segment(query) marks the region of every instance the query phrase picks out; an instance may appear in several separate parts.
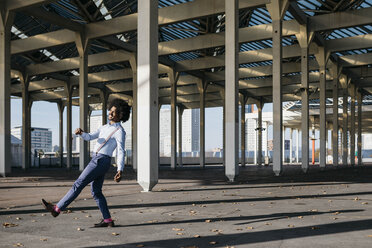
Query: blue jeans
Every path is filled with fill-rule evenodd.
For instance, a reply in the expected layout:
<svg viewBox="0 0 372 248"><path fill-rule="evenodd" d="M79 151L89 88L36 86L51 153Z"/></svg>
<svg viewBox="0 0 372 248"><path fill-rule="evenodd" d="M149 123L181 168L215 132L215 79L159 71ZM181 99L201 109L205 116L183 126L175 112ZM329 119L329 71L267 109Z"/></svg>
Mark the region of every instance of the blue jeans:
<svg viewBox="0 0 372 248"><path fill-rule="evenodd" d="M87 166L74 183L71 189L67 193L57 204L58 208L63 211L81 192L87 184L91 183L91 191L94 198L102 214L104 219L111 218L107 205L107 201L102 193L102 188L104 180L104 176L110 167L111 163L111 157L103 154L99 154L94 156Z"/></svg>

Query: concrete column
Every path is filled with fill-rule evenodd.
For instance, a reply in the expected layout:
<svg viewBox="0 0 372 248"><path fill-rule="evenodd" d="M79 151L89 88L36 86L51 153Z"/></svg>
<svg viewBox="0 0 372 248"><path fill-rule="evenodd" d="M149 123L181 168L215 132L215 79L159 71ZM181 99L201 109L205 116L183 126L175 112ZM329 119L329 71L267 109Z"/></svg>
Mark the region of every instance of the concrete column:
<svg viewBox="0 0 372 248"><path fill-rule="evenodd" d="M319 79L320 91L320 138L320 153L319 157L320 167L323 168L326 166L326 142L327 138L326 119L326 67L327 61L325 48L323 47L319 47L318 52L318 54L316 54L316 58L319 66L320 75Z"/></svg>
<svg viewBox="0 0 372 248"><path fill-rule="evenodd" d="M182 133L183 135L182 128L182 118L184 110L184 106L183 105L179 105L178 108L178 131L179 133L178 138L179 136L178 143L178 164L181 168L183 166L182 159Z"/></svg>
<svg viewBox="0 0 372 248"><path fill-rule="evenodd" d="M347 165L348 151L348 136L347 138L348 130L348 95L347 88L344 88L343 91L343 124L342 128L343 132L342 138L343 136L342 142L343 146L343 150L342 161L343 165Z"/></svg>
<svg viewBox="0 0 372 248"><path fill-rule="evenodd" d="M245 131L246 122L245 121L245 109L247 98L245 95L241 94L239 97L241 106L241 166L245 166L246 157L245 156L245 152L246 148L245 143L246 138Z"/></svg>
<svg viewBox="0 0 372 248"><path fill-rule="evenodd" d="M223 112L222 110L223 114L223 138L222 136L223 140L223 165L225 168L226 164L226 137L225 139L226 135L226 112L225 101L223 97ZM223 94L224 96L224 93Z"/></svg>
<svg viewBox="0 0 372 248"><path fill-rule="evenodd" d="M139 156L137 156L137 163L138 167L137 180L145 192L151 191L158 181L159 145L158 96L158 0L143 0L138 2L138 50L137 93L138 113L137 117L138 121L137 125L137 129L142 131L137 133L138 137L137 149Z"/></svg>
<svg viewBox="0 0 372 248"><path fill-rule="evenodd" d="M239 174L239 164L238 153L239 145L238 138L239 140L238 105L238 88L239 72L238 74L239 64L238 60L239 56L239 31L238 33L239 25L239 0L225 0L225 9L226 13L225 22L225 77L225 105L226 109L225 113L226 121L226 137L225 135L226 143L226 163L225 172L226 176L230 181L234 181Z"/></svg>
<svg viewBox="0 0 372 248"><path fill-rule="evenodd" d="M87 95L88 97L88 61L89 41L84 34L77 34L76 45L79 55L80 60L79 63L79 74L80 72L79 81L79 103L80 111L79 115L80 123L80 128L88 133L89 128L88 123L88 117L89 105ZM88 142L81 139L80 142L79 171L83 171L85 167L89 161L89 157Z"/></svg>
<svg viewBox="0 0 372 248"><path fill-rule="evenodd" d="M285 160L285 130L286 130L285 126L282 126L282 148L283 146L282 153L282 161L284 164Z"/></svg>
<svg viewBox="0 0 372 248"><path fill-rule="evenodd" d="M100 96L102 104L102 125L106 125L107 123L107 116L108 100L108 95L106 87L102 89L100 93Z"/></svg>
<svg viewBox="0 0 372 248"><path fill-rule="evenodd" d="M225 167L226 162L226 158L225 154L226 154L225 144L226 138L225 140L226 134L226 121L225 114L225 90L223 89L219 91L221 98L223 101L222 112L222 116L223 132L222 136L223 144L223 149L222 153L223 159L223 166Z"/></svg>
<svg viewBox="0 0 372 248"><path fill-rule="evenodd" d="M358 100L357 98L358 104L358 131L357 129L358 137L357 143L358 157L358 165L362 165L362 94L363 93L359 92L357 94Z"/></svg>
<svg viewBox="0 0 372 248"><path fill-rule="evenodd" d="M199 124L200 131L200 135L199 140L200 138L199 146L200 166L201 168L205 168L205 93L207 85L205 81L201 80L198 82L198 86L200 97L200 110L199 115L200 113L200 126Z"/></svg>
<svg viewBox="0 0 372 248"><path fill-rule="evenodd" d="M350 84L351 101L350 114L350 161L352 166L355 166L355 86L354 84Z"/></svg>
<svg viewBox="0 0 372 248"><path fill-rule="evenodd" d="M72 93L73 89L70 85L69 83L65 83L65 89L67 97L66 99L67 105L67 117L66 115L67 121L66 120L67 127L67 131L66 138L67 136L66 145L66 150L67 154L66 159L66 165L67 169L71 169L72 167L72 137L73 133L72 128Z"/></svg>
<svg viewBox="0 0 372 248"><path fill-rule="evenodd" d="M268 148L267 144L268 136L268 129L269 125L267 121L266 124L266 129L265 130L266 136L265 147L264 145L265 149L265 157L268 156Z"/></svg>
<svg viewBox="0 0 372 248"><path fill-rule="evenodd" d="M63 114L65 105L64 104L62 101L58 101L57 104L59 115L59 149L60 163L60 167L63 167Z"/></svg>
<svg viewBox="0 0 372 248"><path fill-rule="evenodd" d="M337 64L332 67L333 69L333 94L333 111L332 122L333 126L332 139L333 161L333 165L336 166L338 165L338 132L339 128L338 121L338 84L339 68Z"/></svg>
<svg viewBox="0 0 372 248"><path fill-rule="evenodd" d="M284 148L282 144L283 135L282 134L283 119L282 118L282 87L281 83L282 75L282 20L288 6L288 0L274 0L270 2L272 3L266 5L267 9L271 15L272 23L272 28L273 36L272 40L273 46L272 48L273 52L273 77L272 75L273 83L273 146L274 150L273 163L273 167L274 173L278 176L282 172L282 168L283 152Z"/></svg>
<svg viewBox="0 0 372 248"><path fill-rule="evenodd" d="M177 84L179 73L177 73L177 72L173 70L168 73L168 75L171 85L171 169L174 170L176 169L177 161L177 120L176 116L177 94Z"/></svg>
<svg viewBox="0 0 372 248"><path fill-rule="evenodd" d="M299 163L299 129L296 129L296 163Z"/></svg>
<svg viewBox="0 0 372 248"><path fill-rule="evenodd" d="M5 5L3 1L0 5L0 175L4 176L11 172L11 141L10 137L11 133L10 126L11 118L10 112L11 108L10 107L10 69L11 60L10 45L10 39L11 35L10 31L13 22L14 14L4 9Z"/></svg>
<svg viewBox="0 0 372 248"><path fill-rule="evenodd" d="M30 124L30 117L29 104L30 102L28 89L29 87L29 79L28 75L25 74L24 73L20 79L22 86L22 169L27 170L30 166L31 159L30 155L30 151L31 147L28 145L31 143L29 139L30 139L29 132L31 131L29 130Z"/></svg>
<svg viewBox="0 0 372 248"><path fill-rule="evenodd" d="M133 91L132 112L132 121L131 125L132 129L132 166L133 170L137 171L138 165L137 167L138 162L137 151L137 142L138 138L137 131L137 108L138 104L137 97L138 93L137 92L137 84L138 86L137 79L137 59L135 55L132 55L129 62L130 62L131 67L133 75L133 83L132 87L133 87L132 93Z"/></svg>
<svg viewBox="0 0 372 248"><path fill-rule="evenodd" d="M306 173L308 171L309 161L309 100L309 62L308 58L309 52L309 44L311 40L309 36L307 25L300 25L300 32L297 36L301 49L301 85L302 89L301 98L302 103L301 116L301 134L302 132L301 143L302 151L301 158L302 162L301 163L302 170Z"/></svg>
<svg viewBox="0 0 372 248"><path fill-rule="evenodd" d="M293 156L292 153L293 149L292 151L293 147L293 130L294 129L290 128L290 145L289 149L290 147L289 152L290 153L289 156L290 162L288 163L292 164L292 160Z"/></svg>
<svg viewBox="0 0 372 248"><path fill-rule="evenodd" d="M257 151L258 147L257 142L258 144L258 133L257 131L253 134L255 135L254 150L253 164L256 165L257 165L257 161L258 153ZM256 118L256 129L258 126L258 121Z"/></svg>
<svg viewBox="0 0 372 248"><path fill-rule="evenodd" d="M262 134L263 130L262 119L262 109L264 104L261 98L260 102L257 107L258 111L258 150L257 163L258 165L262 165Z"/></svg>
<svg viewBox="0 0 372 248"><path fill-rule="evenodd" d="M28 111L29 121L26 126L26 131L27 129L26 135L28 138L27 145L28 149L26 150L27 158L28 156L29 166L33 165L32 164L32 153L31 149L32 149L31 145L31 141L32 133L31 135L32 130L31 123L31 113L33 102L31 99L29 99L28 108L26 111Z"/></svg>

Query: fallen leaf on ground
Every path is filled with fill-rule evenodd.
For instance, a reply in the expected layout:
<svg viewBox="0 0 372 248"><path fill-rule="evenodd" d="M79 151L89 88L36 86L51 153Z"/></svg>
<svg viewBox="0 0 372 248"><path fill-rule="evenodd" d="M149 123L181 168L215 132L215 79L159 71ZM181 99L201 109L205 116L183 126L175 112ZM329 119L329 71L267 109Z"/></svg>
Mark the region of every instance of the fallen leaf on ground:
<svg viewBox="0 0 372 248"><path fill-rule="evenodd" d="M25 246L21 243L17 243L12 245L15 247L21 247Z"/></svg>
<svg viewBox="0 0 372 248"><path fill-rule="evenodd" d="M192 237L196 238L200 238L202 236L198 235L195 235Z"/></svg>
<svg viewBox="0 0 372 248"><path fill-rule="evenodd" d="M49 239L45 238L40 238L41 241L47 241Z"/></svg>
<svg viewBox="0 0 372 248"><path fill-rule="evenodd" d="M206 220L204 221L208 223L212 222L210 219L208 219Z"/></svg>
<svg viewBox="0 0 372 248"><path fill-rule="evenodd" d="M16 220L22 220L22 218L18 217L17 216Z"/></svg>
<svg viewBox="0 0 372 248"><path fill-rule="evenodd" d="M313 212L318 212L318 210L316 209L313 209L309 211Z"/></svg>
<svg viewBox="0 0 372 248"><path fill-rule="evenodd" d="M121 234L113 232L112 234L113 236L117 236Z"/></svg>
<svg viewBox="0 0 372 248"><path fill-rule="evenodd" d="M360 200L357 196L355 199L354 197L354 201L356 201Z"/></svg>
<svg viewBox="0 0 372 248"><path fill-rule="evenodd" d="M177 231L184 231L184 229L182 228L172 228L172 230Z"/></svg>
<svg viewBox="0 0 372 248"><path fill-rule="evenodd" d="M369 204L367 203L369 202L363 202L360 204L365 205Z"/></svg>
<svg viewBox="0 0 372 248"><path fill-rule="evenodd" d="M212 241L208 243L212 245L214 245L218 243L216 241Z"/></svg>
<svg viewBox="0 0 372 248"><path fill-rule="evenodd" d="M136 247L144 247L144 245L143 244L140 244L136 245Z"/></svg>
<svg viewBox="0 0 372 248"><path fill-rule="evenodd" d="M254 228L254 227L249 226L247 227L246 228L246 229L251 230L255 229Z"/></svg>
<svg viewBox="0 0 372 248"><path fill-rule="evenodd" d="M244 230L242 228L237 228L236 230L240 231Z"/></svg>
<svg viewBox="0 0 372 248"><path fill-rule="evenodd" d="M332 214L336 215L340 214L340 212L335 212Z"/></svg>
<svg viewBox="0 0 372 248"><path fill-rule="evenodd" d="M3 225L4 228L14 227L18 226L18 224L10 223L7 222L3 223Z"/></svg>
<svg viewBox="0 0 372 248"><path fill-rule="evenodd" d="M320 228L315 226L310 228L313 230L318 229Z"/></svg>
<svg viewBox="0 0 372 248"><path fill-rule="evenodd" d="M184 235L184 233L177 233L177 235Z"/></svg>
<svg viewBox="0 0 372 248"><path fill-rule="evenodd" d="M367 236L372 238L372 235L369 235Z"/></svg>
<svg viewBox="0 0 372 248"><path fill-rule="evenodd" d="M76 229L79 231L84 231L84 229L79 227L79 228Z"/></svg>
<svg viewBox="0 0 372 248"><path fill-rule="evenodd" d="M293 228L296 226L292 224L291 224L289 225L288 226L288 227Z"/></svg>
<svg viewBox="0 0 372 248"><path fill-rule="evenodd" d="M302 216L298 216L299 219L302 219L304 217Z"/></svg>

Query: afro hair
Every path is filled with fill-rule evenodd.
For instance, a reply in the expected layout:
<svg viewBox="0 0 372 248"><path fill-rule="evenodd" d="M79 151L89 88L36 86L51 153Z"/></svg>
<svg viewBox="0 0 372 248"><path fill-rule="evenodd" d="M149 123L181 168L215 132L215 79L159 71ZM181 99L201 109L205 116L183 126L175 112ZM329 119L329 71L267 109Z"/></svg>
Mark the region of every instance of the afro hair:
<svg viewBox="0 0 372 248"><path fill-rule="evenodd" d="M107 109L111 109L112 107L116 107L116 112L119 116L120 121L125 122L129 119L130 115L131 108L126 101L116 98L109 102L109 108Z"/></svg>

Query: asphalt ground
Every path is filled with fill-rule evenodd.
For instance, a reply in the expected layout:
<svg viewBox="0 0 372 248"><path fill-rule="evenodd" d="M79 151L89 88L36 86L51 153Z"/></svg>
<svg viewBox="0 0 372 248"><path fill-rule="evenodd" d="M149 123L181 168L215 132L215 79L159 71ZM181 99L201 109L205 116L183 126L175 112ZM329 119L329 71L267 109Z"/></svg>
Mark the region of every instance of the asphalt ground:
<svg viewBox="0 0 372 248"><path fill-rule="evenodd" d="M111 228L91 228L100 221L101 215L90 193L90 188L86 187L81 194L69 207L67 211L55 218L45 211L41 204L41 197L55 203L67 192L78 175L79 171L60 169L33 169L26 171L14 170L10 176L0 179L0 220L3 226L0 230L0 247L201 247L368 247L372 247L372 166L334 168L329 165L324 171L312 165L308 173L304 174L298 165L284 166L283 176L274 177L271 167L257 167L249 166L242 168L236 183L230 183L226 181L223 168L216 166L209 166L205 169L195 168L185 168L175 171L161 169L159 173L159 182L151 192L144 193L136 181L136 174L129 169L126 170L124 180L118 184L113 181L114 168L108 173L103 190L117 227Z"/></svg>

